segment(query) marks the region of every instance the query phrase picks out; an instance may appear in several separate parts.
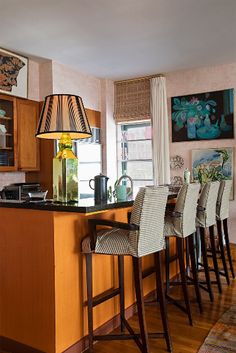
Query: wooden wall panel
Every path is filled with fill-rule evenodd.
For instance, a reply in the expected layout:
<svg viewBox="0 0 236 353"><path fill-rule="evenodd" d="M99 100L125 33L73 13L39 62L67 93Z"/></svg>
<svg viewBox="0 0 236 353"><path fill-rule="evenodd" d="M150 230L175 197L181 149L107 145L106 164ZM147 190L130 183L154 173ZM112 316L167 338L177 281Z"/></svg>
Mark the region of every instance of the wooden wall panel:
<svg viewBox="0 0 236 353"><path fill-rule="evenodd" d="M54 333L55 327L55 319L54 264L54 253L53 249L54 245L53 234L53 216L52 212L43 212L31 210L1 208L1 217L5 221L0 223L0 314L1 318L0 323L0 335L40 350L46 353L54 353L55 341Z"/></svg>

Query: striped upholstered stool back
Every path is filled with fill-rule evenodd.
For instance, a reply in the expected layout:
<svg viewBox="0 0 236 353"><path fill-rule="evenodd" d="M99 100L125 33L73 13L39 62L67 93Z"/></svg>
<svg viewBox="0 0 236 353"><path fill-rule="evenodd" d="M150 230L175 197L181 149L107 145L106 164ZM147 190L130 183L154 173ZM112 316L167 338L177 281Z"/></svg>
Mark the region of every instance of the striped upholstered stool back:
<svg viewBox="0 0 236 353"><path fill-rule="evenodd" d="M139 226L139 231L130 231L130 240L133 246L136 250L135 257L141 257L162 250L164 247L164 236L163 232L164 228L164 222L165 210L167 201L168 193L168 187L148 187L144 188L141 188L137 195L135 199L131 216L131 223L135 224Z"/></svg>
<svg viewBox="0 0 236 353"><path fill-rule="evenodd" d="M209 227L215 224L216 224L216 205L218 194L219 187L220 183L217 181L213 182L210 182L205 184L202 189L198 204L197 221L197 225L206 228L204 227Z"/></svg>
<svg viewBox="0 0 236 353"><path fill-rule="evenodd" d="M186 237L195 232L196 230L195 220L196 216L197 203L200 187L200 183L193 183L189 184L184 184L181 188L178 194L177 200L174 213L176 216L173 221L176 234L182 237Z"/></svg>
<svg viewBox="0 0 236 353"><path fill-rule="evenodd" d="M229 217L229 204L230 196L232 185L232 180L224 180L220 182L220 184L217 201L217 205L216 210L217 220L223 220Z"/></svg>

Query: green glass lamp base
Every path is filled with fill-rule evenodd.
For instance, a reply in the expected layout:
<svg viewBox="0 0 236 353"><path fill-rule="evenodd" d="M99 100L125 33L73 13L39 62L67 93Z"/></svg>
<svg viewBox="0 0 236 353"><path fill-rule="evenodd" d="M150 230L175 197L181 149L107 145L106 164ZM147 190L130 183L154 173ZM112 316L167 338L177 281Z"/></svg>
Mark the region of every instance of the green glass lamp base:
<svg viewBox="0 0 236 353"><path fill-rule="evenodd" d="M78 202L79 198L78 175L78 158L53 158L53 200L59 202L65 203L72 202Z"/></svg>

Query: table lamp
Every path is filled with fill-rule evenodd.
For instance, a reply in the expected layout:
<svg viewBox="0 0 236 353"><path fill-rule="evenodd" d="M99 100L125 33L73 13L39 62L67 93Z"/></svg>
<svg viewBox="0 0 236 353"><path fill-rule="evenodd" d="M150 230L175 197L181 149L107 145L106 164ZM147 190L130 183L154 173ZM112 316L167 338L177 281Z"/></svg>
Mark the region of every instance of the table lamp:
<svg viewBox="0 0 236 353"><path fill-rule="evenodd" d="M72 140L79 139L88 138L92 136L92 134L81 97L67 94L54 94L45 97L44 104L41 113L36 135L39 138L59 140L59 151L53 159L53 197L54 201L65 202L77 202L79 198L78 175L78 160L72 150Z"/></svg>

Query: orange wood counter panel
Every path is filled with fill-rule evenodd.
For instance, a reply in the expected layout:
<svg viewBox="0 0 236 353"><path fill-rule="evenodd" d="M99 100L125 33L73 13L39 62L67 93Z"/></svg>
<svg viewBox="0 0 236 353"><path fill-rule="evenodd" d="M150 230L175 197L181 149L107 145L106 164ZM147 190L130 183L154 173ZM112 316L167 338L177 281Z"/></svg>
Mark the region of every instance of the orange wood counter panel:
<svg viewBox="0 0 236 353"><path fill-rule="evenodd" d="M80 250L81 239L88 234L88 219L96 217L125 221L130 207L113 209L97 212L93 214L66 212L44 211L20 208L7 208L1 207L0 238L0 336L22 343L46 353L62 353L70 347L82 340L87 333L86 287L85 276L85 262ZM94 255L94 291L95 295L116 285L117 281L117 266L115 257ZM119 312L118 298L95 307L94 326L98 327L110 320ZM135 300L133 286L132 265L131 258L126 257L125 262L126 302L126 307L131 306ZM146 294L154 289L154 278L150 277L144 281L144 290ZM152 258L147 256L144 262L146 266L150 265ZM171 268L175 272L177 268Z"/></svg>

